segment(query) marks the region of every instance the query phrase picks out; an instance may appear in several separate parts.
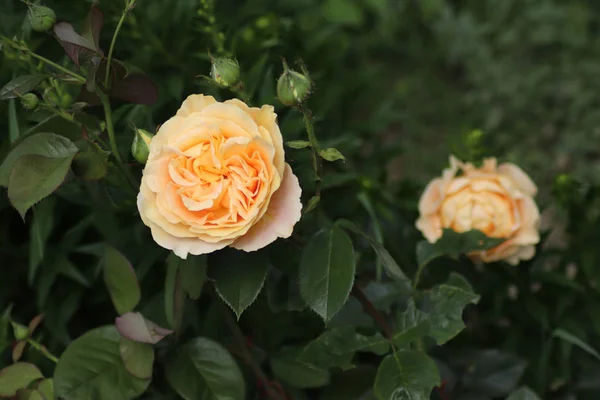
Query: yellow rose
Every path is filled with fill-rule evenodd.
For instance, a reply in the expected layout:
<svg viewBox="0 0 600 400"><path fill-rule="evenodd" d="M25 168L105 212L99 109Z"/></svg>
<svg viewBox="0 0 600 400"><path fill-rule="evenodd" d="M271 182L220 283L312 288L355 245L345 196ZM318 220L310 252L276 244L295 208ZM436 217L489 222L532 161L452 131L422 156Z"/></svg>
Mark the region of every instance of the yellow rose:
<svg viewBox="0 0 600 400"><path fill-rule="evenodd" d="M535 246L539 241L539 227L540 217L538 208L533 199L537 191L537 187L525 172L515 165L508 163L498 165L495 158L485 159L482 167L478 168L469 163L464 163L450 156L450 168L444 170L442 177L435 179L428 184L419 202L420 216L415 225L430 243L434 243L441 237L443 228L450 228L460 233L474 229L479 230L490 237L506 239L503 243L489 250L468 254L472 259L487 262L504 260L513 265L517 264L522 260L531 259L535 253Z"/></svg>
<svg viewBox="0 0 600 400"><path fill-rule="evenodd" d="M149 146L150 153L144 171L137 203L142 220L151 230L153 238L158 244L185 259L188 254L198 255L212 252L229 246L246 251L254 251L264 247L280 237L288 238L301 215L300 188L298 180L284 159L283 143L273 107L266 105L261 108L251 108L237 99L218 103L212 96L192 95L185 100L177 114L162 125Z"/></svg>

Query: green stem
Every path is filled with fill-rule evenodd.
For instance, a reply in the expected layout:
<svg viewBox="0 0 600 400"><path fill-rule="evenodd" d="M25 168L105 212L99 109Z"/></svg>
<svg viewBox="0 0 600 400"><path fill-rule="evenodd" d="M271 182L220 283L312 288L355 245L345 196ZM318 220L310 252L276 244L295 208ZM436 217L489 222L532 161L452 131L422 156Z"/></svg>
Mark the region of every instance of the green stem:
<svg viewBox="0 0 600 400"><path fill-rule="evenodd" d="M315 173L316 177L315 197L320 197L321 188L322 180L322 162L321 158L319 154L320 148L315 132L314 128L312 112L308 107L303 104L300 107L300 111L302 112L309 140L313 154L313 169Z"/></svg>
<svg viewBox="0 0 600 400"><path fill-rule="evenodd" d="M54 363L58 363L58 358L51 353L50 353L46 347L32 339L27 339L28 344L29 344L34 348L37 350L48 359Z"/></svg>
<svg viewBox="0 0 600 400"><path fill-rule="evenodd" d="M45 58L27 49L26 51L33 57L58 70L76 79L79 83L85 84L86 80L84 77L57 64L52 61Z"/></svg>
<svg viewBox="0 0 600 400"><path fill-rule="evenodd" d="M415 274L415 276L413 280L412 287L413 290L416 291L420 280L421 275L426 265L427 264L421 264L423 265L419 265Z"/></svg>
<svg viewBox="0 0 600 400"><path fill-rule="evenodd" d="M125 177L134 194L137 192L137 186L135 181L126 167L120 154L116 140L114 125L112 119L112 110L108 96L100 90L95 90L102 103L104 109L107 133L108 132L110 148L119 168Z"/></svg>
<svg viewBox="0 0 600 400"><path fill-rule="evenodd" d="M122 14L117 26L113 35L108 54L107 61L105 76L104 84L108 89L110 81L111 64L112 60L117 37L128 13L131 8L131 4L127 0L125 9Z"/></svg>

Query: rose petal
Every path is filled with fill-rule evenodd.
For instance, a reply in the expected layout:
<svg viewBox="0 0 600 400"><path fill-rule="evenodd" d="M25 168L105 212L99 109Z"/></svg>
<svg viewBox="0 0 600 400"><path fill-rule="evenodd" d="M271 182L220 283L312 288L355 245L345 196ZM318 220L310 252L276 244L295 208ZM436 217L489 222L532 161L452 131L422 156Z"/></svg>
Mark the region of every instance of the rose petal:
<svg viewBox="0 0 600 400"><path fill-rule="evenodd" d="M217 102L212 96L205 96L201 94L195 94L187 97L176 114L177 116L186 117L193 113L202 111L208 106Z"/></svg>
<svg viewBox="0 0 600 400"><path fill-rule="evenodd" d="M509 177L513 180L515 185L525 194L531 196L535 196L537 192L537 187L528 175L519 167L514 164L510 163L504 163L499 166L498 171L502 174Z"/></svg>
<svg viewBox="0 0 600 400"><path fill-rule="evenodd" d="M237 249L249 252L257 250L266 246L274 241L278 238L287 238L292 234L294 226L300 219L301 215L302 205L300 201L301 189L297 178L290 167L286 162L283 180L279 188L273 195L266 212L258 222L242 237L236 240L231 246Z"/></svg>

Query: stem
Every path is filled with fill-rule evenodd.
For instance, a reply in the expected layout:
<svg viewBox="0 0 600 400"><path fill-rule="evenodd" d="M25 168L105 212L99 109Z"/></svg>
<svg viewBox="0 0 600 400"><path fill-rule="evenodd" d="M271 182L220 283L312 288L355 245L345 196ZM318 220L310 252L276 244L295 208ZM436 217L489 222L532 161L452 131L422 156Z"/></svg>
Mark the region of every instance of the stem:
<svg viewBox="0 0 600 400"><path fill-rule="evenodd" d="M58 363L58 358L48 351L46 347L37 342L30 338L31 339L27 339L27 343L37 350L48 359L54 363Z"/></svg>
<svg viewBox="0 0 600 400"><path fill-rule="evenodd" d="M111 64L113 56L114 49L116 42L117 37L127 15L131 8L129 1L127 1L126 6L123 12L113 35L108 54L104 84L108 89L110 81Z"/></svg>
<svg viewBox="0 0 600 400"><path fill-rule="evenodd" d="M242 332L237 323L234 319L230 311L220 299L216 299L219 308L223 317L239 347L240 354L244 360L252 369L257 378L261 381L265 389L268 398L276 400L280 400L282 399L279 393L272 388L271 383L256 361L253 359L252 355L245 345L246 341Z"/></svg>
<svg viewBox="0 0 600 400"><path fill-rule="evenodd" d="M421 264L423 265L419 265L415 274L415 276L413 280L412 288L415 292L417 289L417 287L419 283L421 275L426 265L427 264Z"/></svg>
<svg viewBox="0 0 600 400"><path fill-rule="evenodd" d="M123 163L121 156L118 149L114 127L112 120L112 112L109 99L107 95L103 93L98 90L97 93L102 103L104 110L107 130L112 153L117 161L121 164Z"/></svg>
<svg viewBox="0 0 600 400"><path fill-rule="evenodd" d="M304 116L304 120L309 140L313 154L313 169L316 175L315 197L320 197L321 188L322 180L322 162L321 158L319 154L320 150L320 147L314 131L313 118L311 110L303 104L300 106L300 110Z"/></svg>
<svg viewBox="0 0 600 400"><path fill-rule="evenodd" d="M375 308L371 302L366 296L362 290L355 284L352 288L352 293L356 299L360 302L365 312L371 316L380 328L385 335L388 340L391 340L393 335L392 332L393 332L390 326L387 322L383 315L378 311Z"/></svg>
<svg viewBox="0 0 600 400"><path fill-rule="evenodd" d="M86 80L84 77L57 64L52 61L45 58L33 52L28 49L20 49L27 52L31 55L31 56L60 71L76 79L79 83L85 84Z"/></svg>
<svg viewBox="0 0 600 400"><path fill-rule="evenodd" d="M106 123L106 127L108 134L111 151L117 162L119 168L125 177L134 194L137 192L137 186L135 181L125 166L118 149L114 127L112 119L112 112L109 99L107 95L98 89L96 92L102 103L104 110Z"/></svg>

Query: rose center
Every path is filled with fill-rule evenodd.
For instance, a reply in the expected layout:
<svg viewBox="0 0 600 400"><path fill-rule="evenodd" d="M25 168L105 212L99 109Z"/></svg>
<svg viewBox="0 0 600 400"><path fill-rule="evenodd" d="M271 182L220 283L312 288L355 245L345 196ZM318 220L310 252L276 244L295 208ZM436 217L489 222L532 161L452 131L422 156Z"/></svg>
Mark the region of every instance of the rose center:
<svg viewBox="0 0 600 400"><path fill-rule="evenodd" d="M445 228L450 228L460 233L475 229L479 230L491 237L507 237L512 233L514 224L514 218L511 201L500 193L485 191L475 191L469 186L468 186L450 195L442 202L441 209L442 226Z"/></svg>

